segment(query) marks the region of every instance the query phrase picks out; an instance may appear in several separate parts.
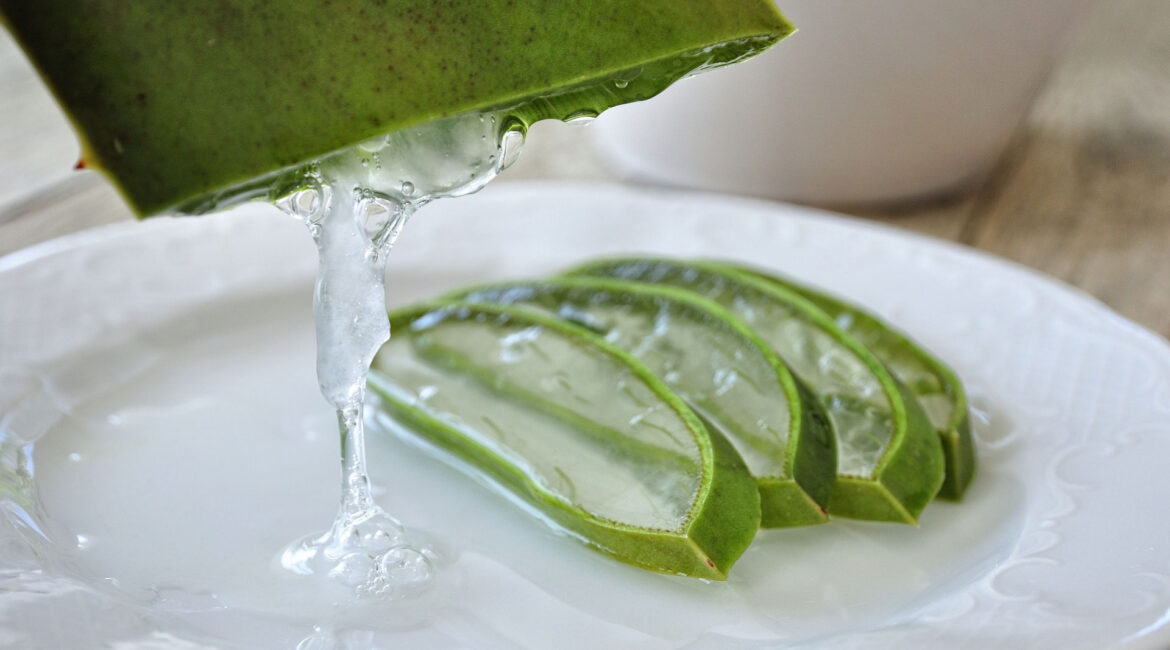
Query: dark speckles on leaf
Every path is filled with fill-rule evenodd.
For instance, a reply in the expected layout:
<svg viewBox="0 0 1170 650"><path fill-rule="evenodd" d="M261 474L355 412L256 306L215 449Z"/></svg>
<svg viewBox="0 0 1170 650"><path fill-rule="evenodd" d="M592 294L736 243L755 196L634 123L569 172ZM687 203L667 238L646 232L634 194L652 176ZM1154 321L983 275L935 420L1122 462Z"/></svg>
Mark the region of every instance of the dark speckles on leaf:
<svg viewBox="0 0 1170 650"><path fill-rule="evenodd" d="M147 95L141 92L136 94L135 98L137 103L144 108L147 104Z"/></svg>

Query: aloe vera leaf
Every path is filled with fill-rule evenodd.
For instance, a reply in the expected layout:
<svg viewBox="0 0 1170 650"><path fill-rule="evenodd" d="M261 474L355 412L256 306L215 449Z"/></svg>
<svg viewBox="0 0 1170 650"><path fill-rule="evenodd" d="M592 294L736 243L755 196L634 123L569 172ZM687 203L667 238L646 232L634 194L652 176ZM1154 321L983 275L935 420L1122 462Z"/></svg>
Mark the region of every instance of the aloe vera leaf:
<svg viewBox="0 0 1170 650"><path fill-rule="evenodd" d="M802 296L753 276L711 263L658 259L627 259L596 262L573 270L568 274L612 277L675 286L698 293L718 302L757 331L824 404L837 435L838 475L829 503L829 515L916 524L919 513L937 493L943 479L944 459L938 438L918 402L860 342L836 326L830 317Z"/></svg>
<svg viewBox="0 0 1170 650"><path fill-rule="evenodd" d="M768 0L596 0L585 4L543 0L482 0L438 3L430 0L239 0L88 2L81 0L0 0L0 19L14 33L80 133L85 164L106 173L140 215L183 206L188 212L215 206L207 197L218 194L258 194L264 178L376 136L453 115L503 108L523 123L584 111L595 114L614 105L649 98L694 69L729 63L757 54L793 30Z"/></svg>
<svg viewBox="0 0 1170 650"><path fill-rule="evenodd" d="M926 412L942 443L946 463L945 478L938 496L953 500L960 500L974 476L977 466L976 454L970 430L967 398L962 383L952 369L909 337L858 306L787 279L757 270L733 265L737 269L750 273L800 294L833 318L837 325L854 336L874 354L915 396Z"/></svg>
<svg viewBox="0 0 1170 650"><path fill-rule="evenodd" d="M535 307L604 336L606 340L631 353L688 402L710 428L717 428L739 451L759 485L763 528L773 528L824 523L836 468L835 440L824 409L767 345L751 328L714 302L677 288L601 278L580 277L511 282L463 289L451 295L454 299Z"/></svg>
<svg viewBox="0 0 1170 650"><path fill-rule="evenodd" d="M719 433L708 431L687 405L635 359L596 336L536 311L504 306L445 302L428 304L390 314L394 335L375 358L369 385L382 398L379 407L418 436L468 463L567 531L613 557L644 569L721 580L754 537L760 517L758 491L740 456ZM580 385L568 385L558 376L569 369L580 375Z"/></svg>

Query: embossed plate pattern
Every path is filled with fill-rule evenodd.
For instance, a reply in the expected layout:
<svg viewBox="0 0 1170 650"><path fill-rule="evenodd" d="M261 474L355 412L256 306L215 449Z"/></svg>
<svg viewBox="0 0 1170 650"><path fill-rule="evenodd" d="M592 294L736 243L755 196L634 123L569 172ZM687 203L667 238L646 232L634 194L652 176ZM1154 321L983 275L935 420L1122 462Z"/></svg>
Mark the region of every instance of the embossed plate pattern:
<svg viewBox="0 0 1170 650"><path fill-rule="evenodd" d="M802 208L717 196L644 191L597 185L500 185L469 199L437 203L409 225L391 259L390 301L401 304L468 282L545 273L598 255L640 253L728 258L777 270L867 305L949 361L970 389L981 469L964 504L931 504L917 529L840 521L808 531L766 531L723 586L643 576L558 539L538 540L539 553L520 557L486 547L464 553L470 565L466 598L476 595L477 575L501 563L525 579L496 571L498 593L478 601L413 647L525 647L754 648L812 645L819 648L1161 648L1170 644L1170 521L1164 514L1170 481L1170 345L1085 296L1033 272L958 247ZM82 233L0 258L0 434L30 437L21 420L38 409L33 370L78 357L99 342L127 339L172 315L217 298L308 286L316 261L301 227L263 206L248 206L227 215L120 225ZM36 503L22 502L33 482L12 443L0 450L0 646L23 647L238 647L197 632L177 613L162 618L89 588L35 541ZM507 507L488 496L481 507L508 522L526 520ZM682 634L695 602L710 619L703 631ZM382 638L372 634L342 639L355 648ZM252 623L234 617L229 623L243 630ZM277 639L252 636L253 645Z"/></svg>

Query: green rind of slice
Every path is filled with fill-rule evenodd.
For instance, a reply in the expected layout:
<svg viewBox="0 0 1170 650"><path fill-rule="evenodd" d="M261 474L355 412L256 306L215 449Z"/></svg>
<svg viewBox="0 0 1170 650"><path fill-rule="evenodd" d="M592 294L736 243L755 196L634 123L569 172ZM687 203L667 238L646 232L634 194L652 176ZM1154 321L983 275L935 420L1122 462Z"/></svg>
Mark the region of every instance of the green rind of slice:
<svg viewBox="0 0 1170 650"><path fill-rule="evenodd" d="M843 329L859 340L895 375L924 406L932 425L938 433L943 447L946 464L945 477L938 496L953 500L960 500L974 476L977 466L976 454L969 426L968 406L965 389L953 370L906 335L857 306L784 278L752 268L729 265L800 294L824 311Z"/></svg>
<svg viewBox="0 0 1170 650"><path fill-rule="evenodd" d="M838 467L838 477L830 500L829 515L916 524L918 515L935 496L943 480L944 462L941 445L921 406L859 341L835 325L828 315L802 296L759 278L714 263L638 258L602 260L571 270L567 274L611 277L677 286L711 298L748 323L764 339L824 403L838 436L838 461L855 451L855 445L842 434L852 403L866 404L866 396L830 393L823 387L833 382L819 375L821 358L814 365L802 357L817 339L830 342L834 349L848 356L864 370L863 381L876 383L890 414L883 436L874 435L880 454L863 475ZM799 333L793 339L780 330L785 326ZM773 309L773 317L781 320L768 320L761 313Z"/></svg>
<svg viewBox="0 0 1170 650"><path fill-rule="evenodd" d="M376 136L454 115L505 108L525 124L543 118L565 119L578 110L595 114L614 105L649 98L694 69L730 63L758 53L793 30L768 0L598 0L584 4L537 0L483 0L437 3L430 0L239 0L95 2L76 0L0 0L0 20L14 33L80 133L85 165L105 172L140 215L181 208L191 212L213 208L223 196L262 195L261 180Z"/></svg>
<svg viewBox="0 0 1170 650"><path fill-rule="evenodd" d="M847 518L916 523L918 515L937 494L943 478L944 462L941 446L924 412L917 404L912 394L896 379L890 379L905 406L906 433L889 446L871 480L850 476L838 476L830 505L830 514Z"/></svg>
<svg viewBox="0 0 1170 650"><path fill-rule="evenodd" d="M519 305L539 309L597 333L634 355L683 397L711 429L721 431L740 452L759 485L763 528L774 528L817 524L827 522L827 507L835 478L836 450L831 426L822 406L750 327L713 301L677 288L602 278L560 278L518 281L465 288L448 297L469 302ZM716 341L727 341L737 355L752 355L749 359L725 359L728 369L767 369L769 384L763 389L776 394L781 403L771 402L765 408L787 411L783 443L761 432L758 422L767 416L757 404L736 403L737 392L718 394L706 380L712 370L706 362L725 351ZM687 363L699 360L702 376L688 376ZM749 396L759 397L759 390L750 378L744 377ZM701 340L689 340L687 332L690 325L702 331ZM685 320L682 325L660 327L662 317L672 321ZM744 425L745 415L756 426Z"/></svg>
<svg viewBox="0 0 1170 650"><path fill-rule="evenodd" d="M807 524L819 523L820 519L828 515L836 485L836 442L831 421L822 404L803 382L794 376L799 402L802 406L800 427L802 434L796 442L796 448L790 451L793 456L792 468L794 481L773 487L768 485L770 506L774 513L804 511L803 499L814 499L820 512L811 514ZM833 449L833 463L825 462L829 459L822 449L831 445ZM801 524L790 515L793 526Z"/></svg>
<svg viewBox="0 0 1170 650"><path fill-rule="evenodd" d="M590 333L536 311L496 305L438 302L393 312L390 317L394 335L375 360L370 376L370 386L381 398L379 406L416 435L467 463L559 526L595 548L632 565L666 573L721 580L750 543L760 522L759 497L755 483L735 449L720 434L708 431L687 405L632 357ZM389 345L414 347L417 338L438 332L449 323L497 330L536 327L540 336L555 337L565 349L580 350L583 358L611 365L624 381L636 381L642 394L654 395L655 403L649 405L679 425L667 434L694 446L700 477L687 513L675 530L634 525L592 513L551 487L551 483L533 470L535 460L518 457L503 443L484 432L469 429L480 405L459 403L467 412L460 414L429 406L428 400L413 394ZM460 366L462 380L486 392L498 408L501 400L514 401L519 411L534 418L562 418L557 425L584 435L583 445L603 446L604 453L635 467L656 468L669 459L648 451L632 434L601 426L581 427L581 415L550 399L541 407L541 387L519 385L517 373L475 366L473 341L467 350L447 350L443 371ZM548 430L508 431L509 436L548 436ZM610 390L618 402L617 386L593 386L597 390ZM430 352L443 352L442 342L431 343ZM603 482L610 480L604 474L587 478ZM575 359L552 359L555 366ZM570 476L574 470L571 465L563 469ZM468 330L455 330L460 337Z"/></svg>

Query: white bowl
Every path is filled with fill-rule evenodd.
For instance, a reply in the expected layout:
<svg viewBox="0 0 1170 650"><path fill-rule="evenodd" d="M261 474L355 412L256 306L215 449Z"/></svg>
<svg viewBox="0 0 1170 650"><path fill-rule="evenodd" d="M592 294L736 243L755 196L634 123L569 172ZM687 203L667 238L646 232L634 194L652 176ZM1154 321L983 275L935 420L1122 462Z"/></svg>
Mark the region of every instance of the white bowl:
<svg viewBox="0 0 1170 650"><path fill-rule="evenodd" d="M950 0L908 0L860 1L790 0L778 4L800 31L757 59L681 82L650 102L614 108L594 128L604 151L622 174L640 180L818 204L870 204L896 201L958 189L978 179L994 162L1027 109L1061 45L1094 0L1005 0L997 3Z"/></svg>

